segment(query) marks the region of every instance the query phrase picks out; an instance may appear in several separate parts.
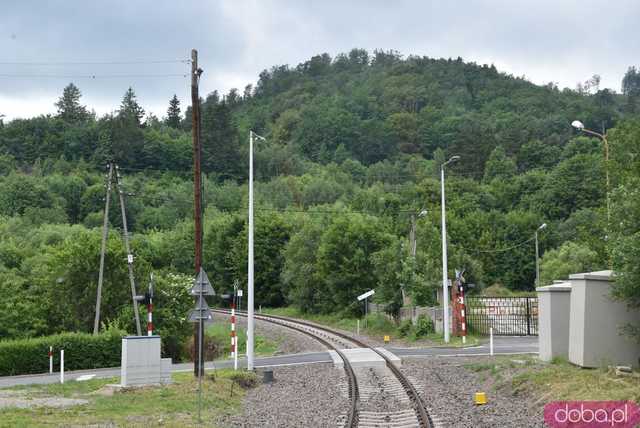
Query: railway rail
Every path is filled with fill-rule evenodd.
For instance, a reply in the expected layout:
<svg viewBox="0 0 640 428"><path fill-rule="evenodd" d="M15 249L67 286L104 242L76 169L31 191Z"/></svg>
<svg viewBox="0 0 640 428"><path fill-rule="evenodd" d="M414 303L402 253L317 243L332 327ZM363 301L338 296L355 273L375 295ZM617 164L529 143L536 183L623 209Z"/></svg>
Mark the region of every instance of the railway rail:
<svg viewBox="0 0 640 428"><path fill-rule="evenodd" d="M340 420L344 420L344 426L350 428L376 426L403 427L417 426L421 428L433 428L434 424L426 405L412 383L384 353L358 339L339 331L307 321L272 315L261 315L255 315L256 319L280 325L310 336L338 354L342 360L348 383L347 388L350 401L350 410ZM382 372L369 368L354 368L341 348L366 348L372 350L385 361L387 370ZM379 394L380 389L400 403L409 403L413 409L414 415L405 411L381 412L359 409L371 398ZM227 310L218 309L213 312L229 314ZM240 316L246 316L246 312L235 312Z"/></svg>

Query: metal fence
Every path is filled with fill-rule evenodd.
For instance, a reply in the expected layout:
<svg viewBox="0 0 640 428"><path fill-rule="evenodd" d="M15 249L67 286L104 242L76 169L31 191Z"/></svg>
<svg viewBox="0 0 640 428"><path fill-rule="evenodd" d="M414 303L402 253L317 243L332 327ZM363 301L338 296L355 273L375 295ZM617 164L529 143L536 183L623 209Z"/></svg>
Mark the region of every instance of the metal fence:
<svg viewBox="0 0 640 428"><path fill-rule="evenodd" d="M494 335L538 335L538 297L467 297L465 302L467 312L466 317L469 331L477 334L488 335L491 327Z"/></svg>

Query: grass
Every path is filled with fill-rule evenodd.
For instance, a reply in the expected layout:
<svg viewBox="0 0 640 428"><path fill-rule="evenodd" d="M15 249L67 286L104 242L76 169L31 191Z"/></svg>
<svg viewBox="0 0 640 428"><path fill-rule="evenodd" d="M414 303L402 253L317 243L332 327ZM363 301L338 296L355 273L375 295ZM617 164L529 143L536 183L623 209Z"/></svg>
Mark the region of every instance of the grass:
<svg viewBox="0 0 640 428"><path fill-rule="evenodd" d="M614 371L607 368L585 369L572 365L564 359L556 359L550 363L544 363L530 356L496 357L493 362L488 362L468 364L466 368L479 373L488 378L493 379L497 388L507 388L515 395L525 395L534 397L537 402L544 403L560 400L625 400L640 401L640 372L628 377L615 375Z"/></svg>
<svg viewBox="0 0 640 428"><path fill-rule="evenodd" d="M90 400L88 404L57 409L44 407L27 409L10 408L0 409L0 427L85 426L89 425L110 426L153 426L174 427L203 426L212 427L217 426L215 421L226 415L239 412L245 391L239 385L238 374L230 370L217 370L214 379L209 372L203 380L202 407L202 425L197 424L197 382L190 373L178 373L173 375L174 383L170 385L123 390L110 396L94 394L108 384L118 383L118 378L92 380L85 382L69 382L64 384L22 386L9 389L23 391L27 397L70 397ZM244 385L254 383L243 378Z"/></svg>
<svg viewBox="0 0 640 428"><path fill-rule="evenodd" d="M229 324L216 323L207 328L206 333L207 336L213 338L218 345L220 350L219 354L221 358L225 358L229 356L231 351L230 334L230 328ZM277 351L278 347L277 343L260 335L255 335L254 350L255 354L261 356L268 356L272 355ZM239 349L240 355L246 352L246 329L241 328L237 330Z"/></svg>
<svg viewBox="0 0 640 428"><path fill-rule="evenodd" d="M445 344L441 335L434 333L416 336L410 332L402 335L401 328L382 314L369 314L367 318L366 328L363 320L360 320L360 334L382 341L385 335L390 336L392 343L398 339L402 339L403 342L408 343L420 341L427 345L445 345L449 347L463 347L461 338L452 336L449 344ZM348 317L338 314L321 314L303 313L297 308L291 306L289 307L263 309L263 313L273 315L303 319L307 320L331 327L355 333L357 328L358 318L352 317ZM480 338L476 336L467 336L467 342L465 346L474 346L480 344Z"/></svg>

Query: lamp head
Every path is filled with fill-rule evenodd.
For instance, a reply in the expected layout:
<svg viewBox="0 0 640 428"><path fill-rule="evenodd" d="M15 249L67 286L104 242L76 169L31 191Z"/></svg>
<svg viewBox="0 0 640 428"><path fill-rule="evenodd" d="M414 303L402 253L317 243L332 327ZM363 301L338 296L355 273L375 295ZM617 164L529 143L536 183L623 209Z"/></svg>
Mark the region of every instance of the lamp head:
<svg viewBox="0 0 640 428"><path fill-rule="evenodd" d="M460 158L460 156L456 155L454 156L453 156L447 161L442 164L442 166L444 166L448 164L459 160Z"/></svg>
<svg viewBox="0 0 640 428"><path fill-rule="evenodd" d="M545 224L544 222L542 225L541 224L537 230L540 231L546 228L547 226L546 222Z"/></svg>
<svg viewBox="0 0 640 428"><path fill-rule="evenodd" d="M427 215L428 213L429 212L425 209L423 209L419 212L418 217L423 217Z"/></svg>
<svg viewBox="0 0 640 428"><path fill-rule="evenodd" d="M573 126L573 127L579 130L583 130L584 129L584 125L581 121L575 120L570 124Z"/></svg>

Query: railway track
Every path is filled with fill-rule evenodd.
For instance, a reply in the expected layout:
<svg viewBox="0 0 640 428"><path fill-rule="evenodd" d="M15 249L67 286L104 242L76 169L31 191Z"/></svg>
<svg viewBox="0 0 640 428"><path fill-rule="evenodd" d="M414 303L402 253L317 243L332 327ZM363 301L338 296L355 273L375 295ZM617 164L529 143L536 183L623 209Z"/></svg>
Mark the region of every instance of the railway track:
<svg viewBox="0 0 640 428"><path fill-rule="evenodd" d="M337 425L350 428L388 427L399 428L412 427L433 428L434 424L424 402L410 380L395 366L388 356L358 339L341 332L307 321L272 315L255 315L256 319L277 324L295 330L312 337L339 355L342 360L347 379L347 384L343 391L350 401L350 408L346 415L339 415ZM372 350L385 361L386 367L353 367L346 355L339 348L364 348ZM389 404L398 410L391 411L380 411L381 406L389 408ZM214 310L214 312L229 314L227 310ZM246 312L235 312L240 316L246 316Z"/></svg>

